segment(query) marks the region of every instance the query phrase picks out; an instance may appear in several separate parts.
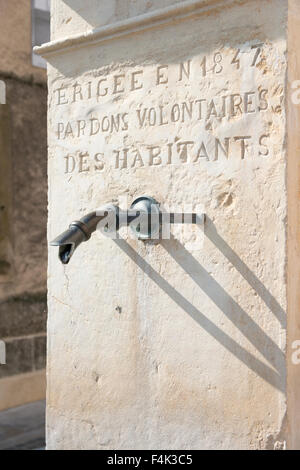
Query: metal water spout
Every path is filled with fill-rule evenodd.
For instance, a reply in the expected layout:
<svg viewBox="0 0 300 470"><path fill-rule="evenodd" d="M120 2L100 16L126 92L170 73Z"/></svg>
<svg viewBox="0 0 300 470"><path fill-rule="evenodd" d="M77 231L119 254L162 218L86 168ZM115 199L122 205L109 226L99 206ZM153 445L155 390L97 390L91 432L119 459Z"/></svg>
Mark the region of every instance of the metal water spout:
<svg viewBox="0 0 300 470"><path fill-rule="evenodd" d="M159 203L153 198L147 196L143 196L135 200L128 211L122 211L119 207L112 204L105 206L101 209L90 213L86 215L79 220L71 223L68 229L53 240L50 245L59 247L59 259L64 264L68 264L72 256L81 243L89 240L92 234L100 224L109 231L111 225L116 233L121 227L130 225L136 237L141 240L145 240L155 238L159 235L162 224L167 223L185 223L188 215L189 223L203 225L205 221L205 214L174 214L176 213L165 214L160 211ZM103 222L107 222L106 226Z"/></svg>

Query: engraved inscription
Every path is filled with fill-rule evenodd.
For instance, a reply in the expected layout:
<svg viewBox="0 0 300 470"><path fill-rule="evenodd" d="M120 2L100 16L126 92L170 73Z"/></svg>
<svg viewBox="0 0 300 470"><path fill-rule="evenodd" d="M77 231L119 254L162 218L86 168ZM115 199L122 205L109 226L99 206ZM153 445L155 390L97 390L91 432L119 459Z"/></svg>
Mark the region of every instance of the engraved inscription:
<svg viewBox="0 0 300 470"><path fill-rule="evenodd" d="M57 136L59 140L64 140L67 138L77 138L83 136L95 136L100 133L116 133L129 130L129 116L131 125L138 125L139 129L166 125L181 122L183 123L188 122L218 120L225 118L229 119L235 117L264 111L269 108L268 95L268 89L261 89L254 91L249 91L242 93L237 93L215 97L210 99L200 98L166 105L158 104L157 106L145 107L141 104L130 116L128 112L104 115L100 115L87 119L80 119L72 121L57 122Z"/></svg>
<svg viewBox="0 0 300 470"><path fill-rule="evenodd" d="M282 113L283 87L279 84L274 87L266 80L266 74L270 73L266 59L265 44L256 43L229 50L222 49L175 64L161 64L149 67L119 70L111 72L100 70L91 77L77 79L75 83L63 83L53 90L51 102L56 107L58 119L53 128L57 141L63 143L62 148L69 148L63 153L62 167L64 174L95 172L102 173L109 168L117 170L174 165L184 165L211 164L219 162L244 161L257 158L270 158L273 154L271 137L272 129L272 117ZM234 82L236 86L231 86L231 77L239 78Z"/></svg>
<svg viewBox="0 0 300 470"><path fill-rule="evenodd" d="M223 141L217 138L212 138L208 135L206 141L201 141L200 144L194 141L181 141L169 142L162 146L150 146L115 149L110 152L104 153L100 152L93 155L87 151L75 151L74 153L64 156L65 162L65 173L71 173L76 172L80 173L93 171L102 172L107 166L111 166L115 169L141 168L147 166L156 166L176 164L184 164L191 163L196 164L204 161L209 162L215 162L221 160L227 160L231 159L242 160L250 156L250 149L253 158L253 148L256 147L255 156L268 157L270 152L268 147L270 135L265 134L258 137L258 142L254 142L252 137L247 135L229 137L225 137Z"/></svg>

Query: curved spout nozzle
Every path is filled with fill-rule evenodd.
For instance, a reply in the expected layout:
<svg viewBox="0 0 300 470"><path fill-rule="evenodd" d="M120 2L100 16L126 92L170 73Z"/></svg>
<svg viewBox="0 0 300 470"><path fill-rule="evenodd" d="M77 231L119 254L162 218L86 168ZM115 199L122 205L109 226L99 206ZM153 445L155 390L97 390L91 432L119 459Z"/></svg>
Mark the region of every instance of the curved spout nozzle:
<svg viewBox="0 0 300 470"><path fill-rule="evenodd" d="M59 246L59 257L60 261L64 264L68 264L75 250L81 243L89 238L85 232L77 225L70 225L69 229L64 232L52 241L49 245L55 246Z"/></svg>
<svg viewBox="0 0 300 470"><path fill-rule="evenodd" d="M68 264L74 252L79 245L83 242L89 240L92 234L96 229L98 223L108 215L108 210L102 210L99 214L96 212L92 212L86 215L79 220L72 222L68 229L52 241L50 245L59 247L59 257L60 261L64 264Z"/></svg>

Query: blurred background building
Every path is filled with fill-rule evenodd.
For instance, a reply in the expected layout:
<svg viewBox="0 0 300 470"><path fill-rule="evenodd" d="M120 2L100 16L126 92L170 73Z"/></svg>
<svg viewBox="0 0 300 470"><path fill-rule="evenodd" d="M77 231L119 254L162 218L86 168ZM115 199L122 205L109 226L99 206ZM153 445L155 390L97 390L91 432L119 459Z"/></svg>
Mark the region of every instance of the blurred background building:
<svg viewBox="0 0 300 470"><path fill-rule="evenodd" d="M46 319L47 244L46 239L47 194L47 142L46 121L47 99L46 66L42 59L32 54L32 46L48 41L50 32L50 0L0 0L0 79L6 83L6 104L0 105L0 339L6 342L6 365L0 365L0 411L44 399L45 395Z"/></svg>

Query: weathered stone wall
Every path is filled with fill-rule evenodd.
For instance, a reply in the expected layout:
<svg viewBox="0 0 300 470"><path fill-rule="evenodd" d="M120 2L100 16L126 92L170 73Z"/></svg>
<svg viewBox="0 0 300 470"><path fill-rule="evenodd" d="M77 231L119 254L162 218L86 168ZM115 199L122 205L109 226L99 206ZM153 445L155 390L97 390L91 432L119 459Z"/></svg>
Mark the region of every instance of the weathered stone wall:
<svg viewBox="0 0 300 470"><path fill-rule="evenodd" d="M0 72L2 77L7 77L14 76L30 82L34 81L43 84L45 83L45 70L32 65L31 15L31 0L0 0Z"/></svg>
<svg viewBox="0 0 300 470"><path fill-rule="evenodd" d="M31 7L29 1L14 1L8 2L0 0L0 79L6 82L6 105L0 105L0 133L1 137L0 150L1 219L0 232L0 339L6 342L6 365L0 367L0 409L43 398L45 393L46 315L46 277L47 255L46 229L47 209L47 128L46 119L47 99L46 72L31 65Z"/></svg>
<svg viewBox="0 0 300 470"><path fill-rule="evenodd" d="M202 239L198 228L187 227L183 234L175 229L170 240L152 244L134 240L122 233L122 240L112 240L96 235L77 250L68 266L59 265L56 248L51 248L49 258L48 399L48 449L180 448L261 449L284 448L289 437L286 416L286 381L287 239L286 224L288 209L286 167L288 158L287 149L286 97L289 50L287 33L289 0L164 2L145 2L123 1L119 11L120 2L93 1L57 0L52 13L52 43L42 49L49 63L49 239L66 229L69 222L111 200L126 209L136 197L145 194L153 196L168 210L203 207L208 217ZM170 10L154 12L161 6L169 6Z"/></svg>

